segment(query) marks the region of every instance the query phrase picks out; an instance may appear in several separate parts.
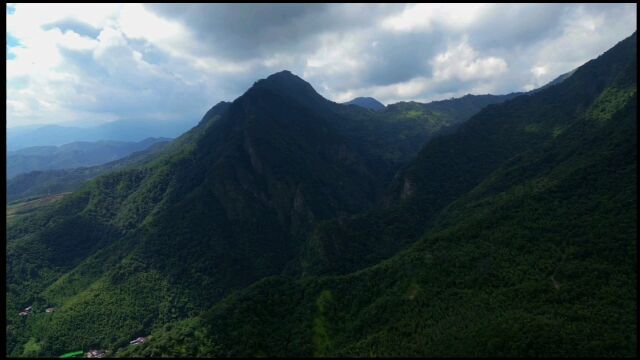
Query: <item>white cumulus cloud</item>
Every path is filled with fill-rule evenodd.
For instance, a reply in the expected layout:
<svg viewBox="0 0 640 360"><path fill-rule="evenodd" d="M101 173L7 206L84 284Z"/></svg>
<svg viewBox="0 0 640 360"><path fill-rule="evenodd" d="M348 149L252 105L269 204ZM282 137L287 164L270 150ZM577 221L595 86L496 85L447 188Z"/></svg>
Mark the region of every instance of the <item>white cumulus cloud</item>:
<svg viewBox="0 0 640 360"><path fill-rule="evenodd" d="M335 101L346 101L357 96L372 96L384 103L413 100L421 101L436 100L472 93L504 93L533 89L599 55L636 30L636 4L231 4L9 4L7 10L7 107L7 126L83 121L89 124L120 119L157 119L164 121L190 120L195 123L213 104L239 96L258 79L285 69L305 78L323 95Z"/></svg>

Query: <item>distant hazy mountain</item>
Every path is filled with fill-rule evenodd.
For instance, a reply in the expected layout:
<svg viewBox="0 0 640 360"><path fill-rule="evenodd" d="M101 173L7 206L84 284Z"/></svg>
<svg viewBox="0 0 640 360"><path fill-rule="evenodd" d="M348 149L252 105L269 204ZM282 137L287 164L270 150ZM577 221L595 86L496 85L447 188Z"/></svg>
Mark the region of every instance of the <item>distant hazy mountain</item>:
<svg viewBox="0 0 640 360"><path fill-rule="evenodd" d="M20 174L38 170L68 169L78 167L99 165L122 158L134 152L141 151L158 142L170 141L170 138L148 138L142 141L136 142L108 141L86 142L75 142L59 146L38 146L25 148L15 151L9 151L7 155L7 179Z"/></svg>
<svg viewBox="0 0 640 360"><path fill-rule="evenodd" d="M156 137L175 138L193 127L197 123L193 121L166 121L144 120L118 120L93 127L85 128L54 125L28 126L11 128L7 129L7 142L8 150L12 151L34 146L56 146L81 141L98 141L103 140L137 142L150 137Z"/></svg>
<svg viewBox="0 0 640 360"><path fill-rule="evenodd" d="M385 108L385 105L381 103L377 100L371 97L357 97L350 101L343 103L346 105L355 105L376 111L380 110Z"/></svg>
<svg viewBox="0 0 640 360"><path fill-rule="evenodd" d="M7 201L11 202L24 199L64 193L74 191L83 186L87 181L109 172L123 169L132 166L139 166L152 160L155 154L166 148L171 143L168 141L159 141L140 151L135 152L117 160L94 166L41 171L33 171L17 175L12 178L7 180Z"/></svg>

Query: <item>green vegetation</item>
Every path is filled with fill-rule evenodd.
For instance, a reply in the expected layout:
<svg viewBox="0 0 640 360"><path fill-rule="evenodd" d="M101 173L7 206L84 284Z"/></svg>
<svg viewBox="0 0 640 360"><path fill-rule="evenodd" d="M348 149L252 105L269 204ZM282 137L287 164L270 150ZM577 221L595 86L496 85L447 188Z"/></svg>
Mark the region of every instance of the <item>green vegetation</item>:
<svg viewBox="0 0 640 360"><path fill-rule="evenodd" d="M195 340L188 346L200 348L191 356L255 356L263 354L274 356L490 356L631 356L636 352L635 289L636 182L637 110L634 96L623 109L611 115L606 125L591 128L588 134L580 134L585 118L573 123L565 135L508 162L466 196L447 207L434 221L435 225L416 243L397 255L372 267L347 275L324 277L266 279L217 304L197 322L217 345L209 348ZM524 178L518 174L537 174Z"/></svg>
<svg viewBox="0 0 640 360"><path fill-rule="evenodd" d="M16 219L7 228L7 356L52 356L74 348L98 347L111 350L116 357L210 356L543 356L636 356L637 132L636 38L635 34L556 85L485 108L462 124L443 120L444 109L414 103L400 104L397 118L370 116L394 110L392 105L378 112L327 102L305 82L285 71L260 81L234 102L215 105L198 126L146 161L94 179L73 193ZM404 123L440 129L408 164L404 161L413 145L392 146L400 138L376 132ZM145 344L129 345L130 339L150 335ZM16 314L30 304L34 309L25 317ZM435 113L422 123L417 113ZM49 305L57 307L54 313L43 312Z"/></svg>
<svg viewBox="0 0 640 360"><path fill-rule="evenodd" d="M44 196L51 196L62 193L74 191L81 188L87 181L112 171L116 171L131 166L142 164L150 158L154 156L168 144L168 142L159 142L150 146L145 150L131 154L121 159L97 166L41 171L34 171L18 175L12 178L7 181L7 197L8 201L24 200L25 199Z"/></svg>
<svg viewBox="0 0 640 360"><path fill-rule="evenodd" d="M9 224L15 221L23 216L31 213L53 202L60 200L71 193L61 193L55 195L32 198L28 198L23 200L17 201L12 202L7 205L7 223Z"/></svg>
<svg viewBox="0 0 640 360"><path fill-rule="evenodd" d="M41 349L41 347L34 338L30 338L28 342L24 345L24 350L21 356L24 357L31 357L36 356L40 353Z"/></svg>
<svg viewBox="0 0 640 360"><path fill-rule="evenodd" d="M329 355L332 351L332 341L329 333L330 329L330 325L327 319L328 316L329 308L333 307L333 298L329 290L323 290L320 294L317 300L316 300L317 314L313 322L313 330L314 356L318 356L320 357Z"/></svg>
<svg viewBox="0 0 640 360"><path fill-rule="evenodd" d="M379 158L389 164L391 175L402 165L413 159L420 150L429 140L442 134L452 132L459 125L489 105L505 102L518 94L506 95L467 95L461 98L433 102L425 104L416 102L401 102L389 105L385 108L375 112L355 106L341 107L332 110L352 121L338 121L333 124L340 128L345 133L350 134L368 147Z"/></svg>
<svg viewBox="0 0 640 360"><path fill-rule="evenodd" d="M216 348L211 339L196 318L193 318L188 320L166 324L154 332L153 338L149 341L138 345L120 349L115 356L124 358L137 356L150 357L178 357L199 356L205 356L211 352L211 350Z"/></svg>

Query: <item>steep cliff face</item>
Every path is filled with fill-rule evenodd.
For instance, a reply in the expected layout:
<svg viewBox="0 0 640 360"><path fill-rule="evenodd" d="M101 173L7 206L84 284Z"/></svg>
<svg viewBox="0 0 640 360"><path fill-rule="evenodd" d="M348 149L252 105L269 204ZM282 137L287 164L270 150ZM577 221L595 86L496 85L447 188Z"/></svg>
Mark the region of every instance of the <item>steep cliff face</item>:
<svg viewBox="0 0 640 360"><path fill-rule="evenodd" d="M415 184L409 177L405 177L403 186L402 191L399 198L403 200L411 196L415 193Z"/></svg>

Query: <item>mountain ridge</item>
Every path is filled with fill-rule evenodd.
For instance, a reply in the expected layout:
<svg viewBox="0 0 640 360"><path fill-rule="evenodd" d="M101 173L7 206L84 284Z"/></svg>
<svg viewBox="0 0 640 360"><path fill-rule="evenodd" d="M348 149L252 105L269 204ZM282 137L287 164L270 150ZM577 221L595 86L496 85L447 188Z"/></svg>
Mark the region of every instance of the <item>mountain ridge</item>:
<svg viewBox="0 0 640 360"><path fill-rule="evenodd" d="M493 169L437 214L428 227L423 217L416 241L386 260L375 259L361 267L352 267L340 272L268 277L226 298L201 315L157 330L155 342L122 351L123 356L189 355L194 356L390 356L522 356L631 356L636 353L635 284L637 169L637 67L635 33L601 57L587 64L562 83L530 96L520 97L482 111L456 132L427 144L414 163L422 163L448 138L459 138L495 119L480 135L484 137L495 135L496 125L503 124L505 137L521 134L511 141L525 140L524 146L493 150L501 157ZM360 260L380 238L367 239L381 230L371 222L360 222L351 229L339 227L351 220L341 218L325 245L339 257L354 254L347 262ZM428 208L423 184L416 184L401 201L414 207L386 209L393 221L382 226L397 226L391 233L400 236L407 231L398 225ZM357 240L352 233L373 227L365 237L371 244L363 249L341 247L337 239L343 237L346 242ZM452 158L464 159L472 149L450 154ZM539 102L562 98L541 110ZM185 342L190 350L182 353L175 350ZM513 156L503 156L499 152L511 149ZM372 220L384 223L380 214ZM401 195L406 187L397 188Z"/></svg>
<svg viewBox="0 0 640 360"><path fill-rule="evenodd" d="M138 142L127 142L100 140L95 142L79 141L57 146L42 146L30 147L8 152L7 159L7 177L11 178L22 173L33 171L53 170L69 168L84 167L98 165L119 159L135 152L142 151L156 143L170 141L170 138L156 138L150 137Z"/></svg>
<svg viewBox="0 0 640 360"><path fill-rule="evenodd" d="M276 356L519 355L629 355L634 353L634 288L635 172L637 159L636 52L635 33L598 58L587 63L565 81L534 94L497 98L467 98L469 109L444 116L415 103L376 112L323 99L308 83L287 71L259 81L232 103L219 103L207 112L199 124L143 163L100 176L64 198L16 220L7 230L7 355L54 355L78 346L113 349L118 356ZM148 343L129 348L130 338L152 334ZM34 313L25 318L15 314L33 303ZM483 106L468 120L459 114ZM58 309L52 314L42 312L49 305ZM429 129L415 132L415 122ZM475 99L501 102L475 104ZM399 111L396 116L384 117L387 111Z"/></svg>
<svg viewBox="0 0 640 360"><path fill-rule="evenodd" d="M118 120L90 127L76 127L61 125L46 125L23 128L7 128L7 151L14 151L33 146L58 146L79 141L115 141L138 142L150 137L174 138L196 125L194 122L185 120L167 121L141 120Z"/></svg>
<svg viewBox="0 0 640 360"><path fill-rule="evenodd" d="M385 105L380 102L374 98L370 97L357 97L349 101L342 103L348 105L354 105L358 106L372 110L377 111L385 108Z"/></svg>

